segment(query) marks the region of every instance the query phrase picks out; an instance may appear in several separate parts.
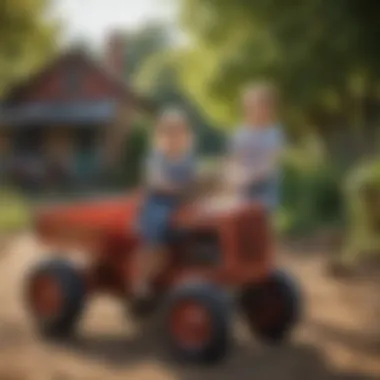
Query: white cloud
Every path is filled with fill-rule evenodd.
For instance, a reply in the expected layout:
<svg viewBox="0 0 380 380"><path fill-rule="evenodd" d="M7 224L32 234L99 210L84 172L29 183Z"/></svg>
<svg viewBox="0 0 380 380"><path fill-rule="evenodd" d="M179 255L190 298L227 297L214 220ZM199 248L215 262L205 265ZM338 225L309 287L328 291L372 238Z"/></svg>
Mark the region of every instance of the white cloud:
<svg viewBox="0 0 380 380"><path fill-rule="evenodd" d="M177 10L178 0L91 0L55 0L53 8L53 14L59 17L62 21L64 29L64 37L65 41L85 40L95 45L101 44L108 32L114 29L134 29L152 20L163 20L166 22L173 22Z"/></svg>

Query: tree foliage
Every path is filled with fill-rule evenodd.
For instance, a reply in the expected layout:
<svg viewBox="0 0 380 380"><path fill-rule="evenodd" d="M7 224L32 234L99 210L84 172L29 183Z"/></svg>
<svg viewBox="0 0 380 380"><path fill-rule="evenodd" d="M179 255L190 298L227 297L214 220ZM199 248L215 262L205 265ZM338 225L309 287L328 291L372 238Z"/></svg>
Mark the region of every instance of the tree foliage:
<svg viewBox="0 0 380 380"><path fill-rule="evenodd" d="M136 41L149 41L149 48L144 49L144 54L139 55L132 52L131 56L135 56L136 71L133 78L137 88L148 96L152 98L156 104L158 109L162 109L166 107L178 107L184 109L188 115L196 131L198 138L200 152L207 154L213 154L219 152L223 147L223 135L209 121L200 104L192 97L187 93L182 82L181 77L183 57L183 53L182 49L173 46L166 27L155 25L154 28L143 28L140 33L144 38L137 32L129 37L130 41L136 36ZM150 39L149 34L153 34Z"/></svg>
<svg viewBox="0 0 380 380"><path fill-rule="evenodd" d="M55 49L56 43L57 24L48 19L48 14L50 2L46 0L0 0L0 93L6 89L15 81L28 74L44 62Z"/></svg>
<svg viewBox="0 0 380 380"><path fill-rule="evenodd" d="M189 92L209 105L208 109L217 120L230 122L236 119L237 109L236 99L242 85L250 80L265 77L276 80L282 90L288 118L292 121L292 125L317 127L324 136L336 132L340 136L348 131L355 139L362 138L368 142L373 141L373 125L379 121L378 107L379 103L379 76L378 71L380 56L377 46L380 35L377 19L380 14L380 3L375 1L343 0L328 1L324 0L293 1L287 0L182 0L182 21L192 37L184 72Z"/></svg>
<svg viewBox="0 0 380 380"><path fill-rule="evenodd" d="M133 32L128 32L125 38L126 49L125 64L125 72L127 77L133 80L134 76L137 75L145 61L169 46L171 42L169 33L167 28L162 25L157 23L149 24Z"/></svg>

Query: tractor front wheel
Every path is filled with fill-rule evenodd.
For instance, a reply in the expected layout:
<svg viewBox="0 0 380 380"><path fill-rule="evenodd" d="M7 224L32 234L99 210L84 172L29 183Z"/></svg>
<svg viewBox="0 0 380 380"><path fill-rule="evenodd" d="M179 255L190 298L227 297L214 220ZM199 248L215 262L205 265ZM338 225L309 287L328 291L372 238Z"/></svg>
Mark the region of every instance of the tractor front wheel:
<svg viewBox="0 0 380 380"><path fill-rule="evenodd" d="M200 363L205 363L216 362L222 359L226 354L228 350L230 341L230 306L225 293L220 289L210 284L204 283L197 284L185 284L178 287L170 294L167 306L164 315L164 326L165 342L171 354L175 356L179 359Z"/></svg>
<svg viewBox="0 0 380 380"><path fill-rule="evenodd" d="M40 333L46 337L55 338L63 338L70 334L79 318L84 305L86 292L84 279L77 269L67 262L62 260L50 260L39 264L31 271L31 273L26 285L26 301L35 323Z"/></svg>

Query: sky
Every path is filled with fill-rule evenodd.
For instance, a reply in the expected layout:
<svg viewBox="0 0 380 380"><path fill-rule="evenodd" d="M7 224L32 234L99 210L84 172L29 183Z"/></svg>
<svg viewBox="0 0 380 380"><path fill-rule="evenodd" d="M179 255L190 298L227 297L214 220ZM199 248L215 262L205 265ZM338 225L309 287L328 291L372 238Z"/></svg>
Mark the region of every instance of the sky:
<svg viewBox="0 0 380 380"><path fill-rule="evenodd" d="M175 6L180 0L54 0L53 11L54 16L62 20L64 29L63 34L64 42L86 41L95 46L100 46L106 37L107 33L115 29L136 29L153 20L161 20L166 23L173 24L177 10Z"/></svg>

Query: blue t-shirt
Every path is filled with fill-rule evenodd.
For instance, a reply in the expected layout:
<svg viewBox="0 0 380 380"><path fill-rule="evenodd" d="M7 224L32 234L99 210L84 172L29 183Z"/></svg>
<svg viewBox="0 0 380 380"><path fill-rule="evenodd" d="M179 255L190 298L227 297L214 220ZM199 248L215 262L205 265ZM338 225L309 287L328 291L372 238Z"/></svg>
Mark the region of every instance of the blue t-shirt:
<svg viewBox="0 0 380 380"><path fill-rule="evenodd" d="M240 127L232 138L231 147L231 152L238 161L241 166L246 170L248 176L267 163L271 159L272 155L281 150L284 146L284 138L281 126L273 125L273 126L262 128L255 128L244 126ZM278 203L278 199L280 176L280 166L274 168L259 182L253 182L247 186L246 193L250 198L259 200L271 208L276 207Z"/></svg>

